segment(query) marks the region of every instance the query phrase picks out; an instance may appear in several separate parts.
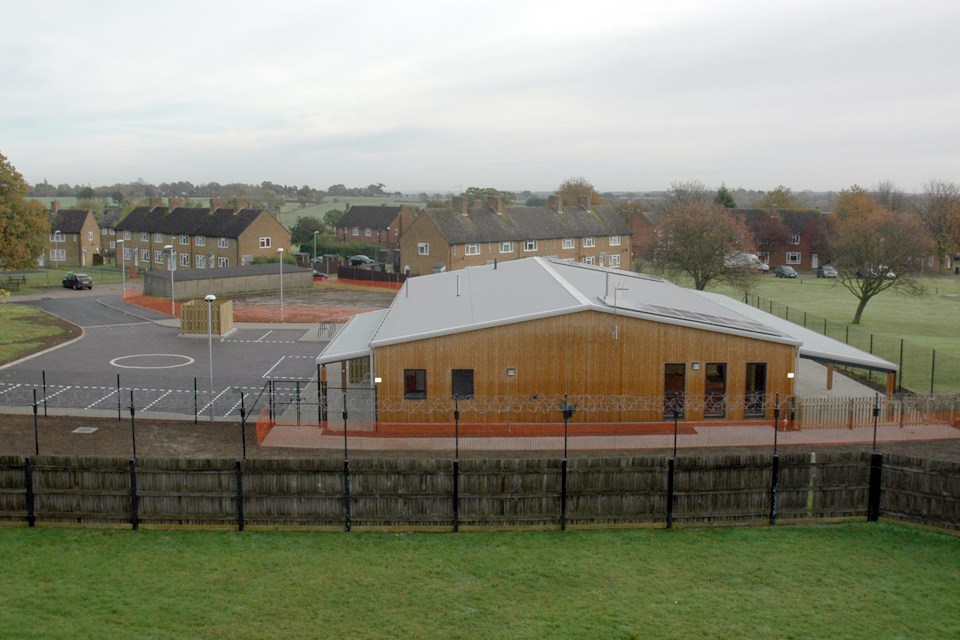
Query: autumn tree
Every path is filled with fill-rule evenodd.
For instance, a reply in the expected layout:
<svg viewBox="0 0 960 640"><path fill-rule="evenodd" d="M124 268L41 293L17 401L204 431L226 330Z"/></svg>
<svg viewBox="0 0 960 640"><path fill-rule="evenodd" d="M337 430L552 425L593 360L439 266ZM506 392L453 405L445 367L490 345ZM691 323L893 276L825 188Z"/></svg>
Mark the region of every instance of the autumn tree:
<svg viewBox="0 0 960 640"><path fill-rule="evenodd" d="M469 187L462 194L476 202L480 202L485 206L488 197L500 197L503 205L508 205L514 203L515 195L513 192L503 191L490 187L485 188L473 187Z"/></svg>
<svg viewBox="0 0 960 640"><path fill-rule="evenodd" d="M781 184L775 189L764 194L757 203L757 207L762 208L771 208L774 204L780 209L785 209L789 210L796 209L800 209L804 207L803 203L800 198L793 194L791 189Z"/></svg>
<svg viewBox="0 0 960 640"><path fill-rule="evenodd" d="M0 154L0 264L6 269L22 269L36 266L38 257L45 251L47 238L50 230L49 216L39 201L25 199L29 192L29 186L6 157Z"/></svg>
<svg viewBox="0 0 960 640"><path fill-rule="evenodd" d="M331 229L324 221L314 216L298 216L295 223L290 227L291 241L294 244L305 244L312 243L314 231L317 231L324 241L329 240L332 235Z"/></svg>
<svg viewBox="0 0 960 640"><path fill-rule="evenodd" d="M939 269L942 274L945 268L944 257L955 253L960 245L960 189L955 183L936 180L931 180L923 185L923 191L918 211L920 218L931 238L939 261Z"/></svg>
<svg viewBox="0 0 960 640"><path fill-rule="evenodd" d="M662 268L670 268L687 274L692 278L697 289L702 290L712 282L731 284L741 289L746 289L753 275L749 266L738 261L731 261L730 256L743 252L753 252L750 234L742 219L716 203L687 202L676 206L660 216L657 228L658 243L653 258Z"/></svg>
<svg viewBox="0 0 960 640"><path fill-rule="evenodd" d="M838 220L843 220L847 218L852 218L856 219L864 216L874 211L877 206L880 206L876 198L864 188L854 184L848 189L841 190L834 202L833 208L833 212Z"/></svg>
<svg viewBox="0 0 960 640"><path fill-rule="evenodd" d="M718 204L727 208L736 208L737 204L730 190L722 183L718 189L715 197L714 198L714 203Z"/></svg>
<svg viewBox="0 0 960 640"><path fill-rule="evenodd" d="M911 204L903 190L898 188L891 180L882 180L874 188L871 194L877 201L881 205L894 212L905 210L909 208Z"/></svg>
<svg viewBox="0 0 960 640"><path fill-rule="evenodd" d="M892 212L873 200L873 208L857 216L849 216L837 222L834 238L830 244L830 255L838 271L838 281L859 300L852 324L859 324L864 310L870 300L877 295L892 288L902 292L919 295L923 293L922 284L914 277L922 260L931 251L929 237L918 216L911 211Z"/></svg>
<svg viewBox="0 0 960 640"><path fill-rule="evenodd" d="M578 204L580 196L590 196L590 204L599 206L605 204L604 200L589 181L582 177L573 177L565 180L557 187L556 194L561 197L562 201L565 206L574 206Z"/></svg>

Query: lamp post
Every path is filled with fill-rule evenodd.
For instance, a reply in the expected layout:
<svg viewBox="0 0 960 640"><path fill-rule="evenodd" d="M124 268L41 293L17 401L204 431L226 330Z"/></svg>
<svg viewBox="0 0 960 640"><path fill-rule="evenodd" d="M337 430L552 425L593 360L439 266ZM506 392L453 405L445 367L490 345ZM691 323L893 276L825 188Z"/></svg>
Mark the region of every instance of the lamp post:
<svg viewBox="0 0 960 640"><path fill-rule="evenodd" d="M208 305L208 339L209 361L210 383L211 396L210 397L210 422L214 423L214 386L213 369L212 346L212 302L216 300L216 295L209 294L204 298Z"/></svg>
<svg viewBox="0 0 960 640"><path fill-rule="evenodd" d="M115 241L115 245L120 256L121 267L122 285L122 292L121 299L125 299L125 269L123 249L123 244L124 240L122 238Z"/></svg>
<svg viewBox="0 0 960 640"><path fill-rule="evenodd" d="M174 269L175 265L174 263L175 257L174 247L171 245L164 245L164 252L168 252L168 265L171 275L171 314L176 318L174 287Z"/></svg>
<svg viewBox="0 0 960 640"><path fill-rule="evenodd" d="M314 247L313 258L314 265L315 265L317 256L317 249L316 245L317 237L319 230L315 230L314 232L313 230L313 243Z"/></svg>
<svg viewBox="0 0 960 640"><path fill-rule="evenodd" d="M282 247L277 250L280 256L280 301L281 319L281 323L285 322L284 321L284 315L283 292L283 254L284 250Z"/></svg>

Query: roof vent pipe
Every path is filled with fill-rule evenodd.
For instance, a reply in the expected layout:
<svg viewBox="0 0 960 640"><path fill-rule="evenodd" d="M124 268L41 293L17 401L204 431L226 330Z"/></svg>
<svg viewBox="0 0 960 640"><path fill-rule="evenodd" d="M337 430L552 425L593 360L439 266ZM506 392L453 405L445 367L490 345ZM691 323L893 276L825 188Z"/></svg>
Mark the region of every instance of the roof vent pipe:
<svg viewBox="0 0 960 640"><path fill-rule="evenodd" d="M494 270L498 269L497 268L497 264L498 262L496 257L494 260Z"/></svg>

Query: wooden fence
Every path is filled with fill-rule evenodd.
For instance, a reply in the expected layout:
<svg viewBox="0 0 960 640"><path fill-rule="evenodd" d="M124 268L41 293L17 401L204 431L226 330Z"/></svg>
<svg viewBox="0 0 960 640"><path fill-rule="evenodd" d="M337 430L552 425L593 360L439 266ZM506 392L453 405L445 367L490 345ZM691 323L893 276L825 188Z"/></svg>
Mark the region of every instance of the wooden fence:
<svg viewBox="0 0 960 640"><path fill-rule="evenodd" d="M867 517L872 474L870 454L811 454L680 457L671 476L671 461L657 457L553 459L356 459L319 458L270 460L69 458L63 457L0 457L0 522L227 528L262 527L309 527L313 528L394 527L429 530L469 528L651 525L721 523L761 523L785 520ZM875 480L881 516L942 527L960 528L960 465L890 455Z"/></svg>
<svg viewBox="0 0 960 640"><path fill-rule="evenodd" d="M960 426L960 400L956 394L948 395L914 396L889 396L845 398L804 398L796 397L789 400L787 415L793 414L793 427L799 429L865 428L874 426L874 411L877 410L876 421L878 427L902 427L918 425L941 424Z"/></svg>

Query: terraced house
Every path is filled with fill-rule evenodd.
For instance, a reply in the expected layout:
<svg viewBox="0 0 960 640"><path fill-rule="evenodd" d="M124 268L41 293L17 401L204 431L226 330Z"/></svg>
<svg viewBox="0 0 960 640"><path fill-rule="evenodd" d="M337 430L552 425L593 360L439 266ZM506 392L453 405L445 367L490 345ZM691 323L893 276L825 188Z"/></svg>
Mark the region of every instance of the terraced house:
<svg viewBox="0 0 960 640"><path fill-rule="evenodd" d="M166 269L169 255L164 247L171 246L176 259L177 268L222 268L249 264L258 256L273 258L277 256L280 248L290 252L291 240L290 234L275 217L266 211L247 208L236 210L228 208L154 207L137 207L115 225L116 241L123 241L123 264L148 269Z"/></svg>
<svg viewBox="0 0 960 640"><path fill-rule="evenodd" d="M559 196L551 196L545 207L503 206L500 198L489 197L484 206L470 206L466 199L460 199L458 209L424 210L400 238L401 269L413 276L454 270L529 257L553 257L585 264L625 269L630 267L630 229L610 206L590 206L589 197L581 197L577 206L565 206Z"/></svg>

